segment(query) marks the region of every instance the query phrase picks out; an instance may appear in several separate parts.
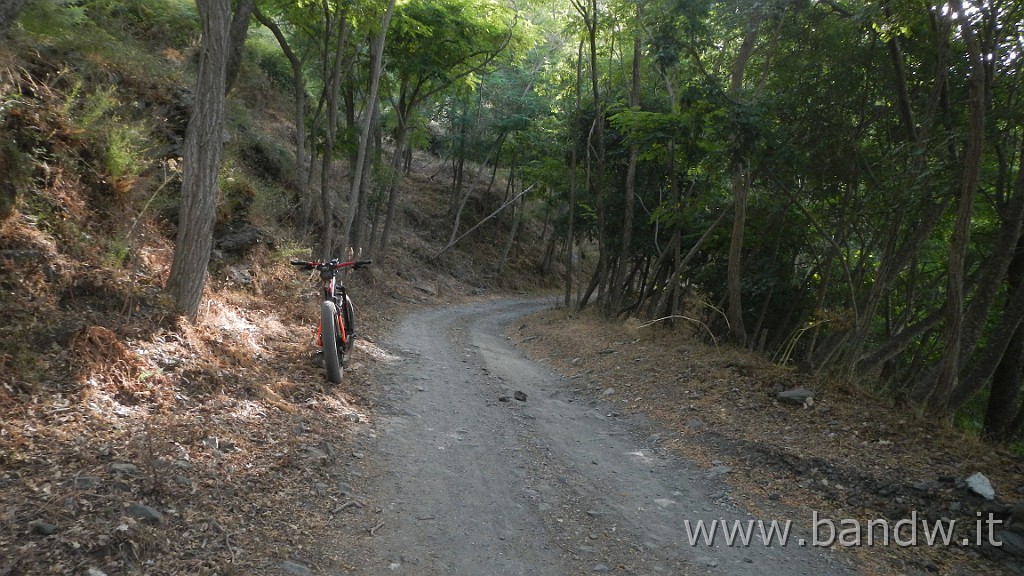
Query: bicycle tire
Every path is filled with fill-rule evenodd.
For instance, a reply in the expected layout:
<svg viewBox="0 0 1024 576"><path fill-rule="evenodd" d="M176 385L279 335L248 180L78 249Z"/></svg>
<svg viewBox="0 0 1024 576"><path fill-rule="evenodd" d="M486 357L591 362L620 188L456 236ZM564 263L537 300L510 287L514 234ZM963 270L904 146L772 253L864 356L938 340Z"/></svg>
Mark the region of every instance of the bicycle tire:
<svg viewBox="0 0 1024 576"><path fill-rule="evenodd" d="M344 329L345 340L341 352L341 361L343 366L347 364L350 358L354 342L354 307L346 294L340 316L344 324Z"/></svg>
<svg viewBox="0 0 1024 576"><path fill-rule="evenodd" d="M337 384L341 383L343 374L337 341L338 327L338 314L336 305L332 302L324 300L321 307L321 337L322 353L327 374L328 380L333 383Z"/></svg>

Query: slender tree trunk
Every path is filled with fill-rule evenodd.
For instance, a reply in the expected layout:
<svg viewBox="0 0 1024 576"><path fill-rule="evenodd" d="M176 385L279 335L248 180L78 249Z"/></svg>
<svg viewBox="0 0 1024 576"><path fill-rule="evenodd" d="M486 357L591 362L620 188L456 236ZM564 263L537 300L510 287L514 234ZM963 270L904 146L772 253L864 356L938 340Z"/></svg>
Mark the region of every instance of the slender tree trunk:
<svg viewBox="0 0 1024 576"><path fill-rule="evenodd" d="M515 213L513 223L498 265L498 271L503 272L506 266L523 218L523 214L525 211L525 196L521 200L515 203L514 208Z"/></svg>
<svg viewBox="0 0 1024 576"><path fill-rule="evenodd" d="M938 369L938 376L933 388L925 399L926 408L937 414L947 412L950 396L957 385L962 362L961 355L967 255L969 248L971 222L974 209L974 202L980 177L985 133L985 114L986 104L985 83L986 71L982 55L970 21L961 9L959 19L971 65L969 99L969 129L964 157L964 172L961 179L959 207L950 247L948 265L945 309L946 313L943 336L945 345Z"/></svg>
<svg viewBox="0 0 1024 576"><path fill-rule="evenodd" d="M742 291L742 258L746 211L750 188L750 161L745 159L734 163L732 176L733 212L734 218L727 267L727 306L726 315L730 325L730 332L733 340L741 346L746 343L747 336L743 316ZM764 17L758 9L750 17L739 52L733 66L730 82L730 95L737 100L741 98L746 69L755 47L761 23Z"/></svg>
<svg viewBox="0 0 1024 576"><path fill-rule="evenodd" d="M578 183L578 149L577 140L574 136L570 141L571 149L569 183L568 219L566 243L565 284L564 304L567 309L572 305L572 289L574 281L574 257L575 223L576 199ZM580 41L577 48L576 71L576 82L574 91L576 110L581 110L582 88L582 66L584 42Z"/></svg>
<svg viewBox="0 0 1024 576"><path fill-rule="evenodd" d="M370 163L368 161L371 139L379 105L379 89L383 68L383 55L388 30L395 6L395 0L390 0L381 22L380 32L371 40L370 86L366 110L361 129L356 161L353 168L353 177L350 193L349 209L342 238L346 247L363 248L353 243L353 227L356 217L363 209L360 202L364 189L364 181L368 179Z"/></svg>
<svg viewBox="0 0 1024 576"><path fill-rule="evenodd" d="M304 232L308 232L310 224L312 209L312 202L306 182L307 167L306 148L307 136L305 127L306 105L306 90L303 63L291 48L285 35L276 22L266 16L256 7L253 12L256 19L273 33L292 68L293 95L294 103L292 120L294 125L295 139L295 172L293 176L293 184L299 197L301 217L300 225Z"/></svg>
<svg viewBox="0 0 1024 576"><path fill-rule="evenodd" d="M1020 322L1024 320L1024 282L1017 284L1014 276L1022 272L1016 268L1020 263L1022 220L1024 216L1024 171L1019 170L1014 186L1013 195L1008 204L1002 237L1012 233L1017 239L1012 245L1000 246L999 251L1012 254L1006 270L1005 278L1008 295L1002 313L998 321L985 337L985 347L979 351L974 351L974 360L970 369L962 379L962 384L954 390L948 403L947 410L954 411L963 406L993 378L996 369L1008 354L1007 350L1012 344ZM983 274L979 285L985 288L988 283L996 283L991 277ZM972 328L978 321L973 319L966 329L975 332ZM1024 166L1024 151L1019 158ZM989 259L997 262L1001 255ZM974 312L981 318L981 310ZM976 340L980 337L971 335Z"/></svg>
<svg viewBox="0 0 1024 576"><path fill-rule="evenodd" d="M604 189L604 176L606 152L604 137L604 105L600 92L597 54L598 6L597 0L592 0L586 5L580 0L571 0L572 4L584 20L587 30L587 39L589 46L589 59L591 90L594 107L594 118L591 130L587 139L587 184L594 197L596 220L598 251L598 264L591 282L578 304L580 309L585 308L595 289L604 283L609 271Z"/></svg>
<svg viewBox="0 0 1024 576"><path fill-rule="evenodd" d="M741 346L745 345L747 337L743 317L742 294L742 256L746 211L750 189L748 172L745 168L746 163L736 163L732 177L733 209L734 218L728 255L727 276L727 299L728 305L726 314L730 327L730 332L734 341Z"/></svg>
<svg viewBox="0 0 1024 576"><path fill-rule="evenodd" d="M984 435L991 440L1006 440L1012 424L1021 406L1021 389L1024 378L1024 325L1018 325L993 375L984 423ZM1012 263L1007 275L1007 284L1011 293L1024 285L1024 234L1018 240Z"/></svg>
<svg viewBox="0 0 1024 576"><path fill-rule="evenodd" d="M614 315L619 314L623 306L625 295L625 288L623 284L623 278L632 248L633 220L635 207L636 189L636 176L639 153L639 146L635 141L630 143L625 186L625 205L623 217L623 226L617 263L612 274L612 284L608 301L610 305L608 311ZM640 104L640 63L642 43L639 32L635 32L633 47L633 57L631 74L630 107L635 110L639 110ZM636 9L638 22L642 16L641 4L637 3Z"/></svg>
<svg viewBox="0 0 1024 576"><path fill-rule="evenodd" d="M405 114L399 113L399 125L397 131L394 153L391 164L389 179L387 209L379 246L377 253L382 256L386 253L390 240L393 227L398 225L395 223L399 193L399 186L401 179L401 172L404 151L407 146L408 129Z"/></svg>
<svg viewBox="0 0 1024 576"><path fill-rule="evenodd" d="M213 240L212 235L218 191L217 185L223 141L223 126L225 103L225 77L228 52L231 0L196 0L203 30L203 36L194 106L187 130L183 153L183 169L180 211L176 246L166 289L174 298L177 310L192 321L196 319L204 288Z"/></svg>
<svg viewBox="0 0 1024 576"><path fill-rule="evenodd" d="M327 122L325 138L325 147L321 160L321 183L320 188L323 223L320 251L322 259L331 258L334 250L334 204L336 191L331 187L330 170L334 157L334 149L339 121L339 111L342 76L342 66L344 50L350 28L344 13L340 13L335 16L338 23L337 42L333 52L333 64L326 79L329 83L326 88ZM332 51L328 49L329 34L325 40L325 60ZM325 6L325 11L330 9Z"/></svg>
<svg viewBox="0 0 1024 576"><path fill-rule="evenodd" d="M229 51L226 66L226 73L225 87L226 93L230 93L238 77L250 20L255 10L255 0L239 0L231 21L230 30Z"/></svg>
<svg viewBox="0 0 1024 576"><path fill-rule="evenodd" d="M350 234L350 244L357 254L369 254L371 246L366 241L366 229L369 224L368 217L370 198L372 168L373 164L372 159L376 156L378 148L377 142L372 142L373 153L368 152L363 159L362 169L364 176L360 182L359 190L358 207ZM373 131L378 132L375 121ZM375 113L379 115L379 108Z"/></svg>

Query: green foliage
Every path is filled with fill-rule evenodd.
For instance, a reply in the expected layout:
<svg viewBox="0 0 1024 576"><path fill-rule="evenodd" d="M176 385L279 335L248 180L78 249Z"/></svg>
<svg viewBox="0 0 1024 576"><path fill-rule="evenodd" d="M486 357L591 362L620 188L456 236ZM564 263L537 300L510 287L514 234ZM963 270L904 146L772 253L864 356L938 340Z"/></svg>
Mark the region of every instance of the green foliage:
<svg viewBox="0 0 1024 576"><path fill-rule="evenodd" d="M131 246L127 241L121 240L110 241L102 258L102 263L105 267L112 268L122 268L128 260L131 254Z"/></svg>
<svg viewBox="0 0 1024 576"><path fill-rule="evenodd" d="M35 0L27 4L18 21L23 28L31 34L37 37L51 40L68 38L89 21L85 7L79 2L72 0Z"/></svg>
<svg viewBox="0 0 1024 576"><path fill-rule="evenodd" d="M118 112L123 106L117 95L117 90L112 86L100 87L90 93L82 94L83 83L79 81L72 86L63 105L63 112L77 131L81 133L84 140L91 143L97 150L97 155L102 161L100 168L115 180L127 180L136 177L143 172L147 165L148 128L141 122L127 120Z"/></svg>
<svg viewBox="0 0 1024 576"><path fill-rule="evenodd" d="M480 67L485 65L511 38L513 14L506 3L492 0L473 2L466 0L410 0L398 6L389 31L389 38L386 48L388 65L397 76L418 90L435 90L456 84L462 88L473 88L479 81Z"/></svg>
<svg viewBox="0 0 1024 576"><path fill-rule="evenodd" d="M113 127L106 137L106 152L104 157L106 172L115 179L119 180L137 177L145 169L148 159L146 155L147 133L142 126L125 123Z"/></svg>
<svg viewBox="0 0 1024 576"><path fill-rule="evenodd" d="M294 81L292 68L290 63L281 50L276 40L266 28L252 26L250 30L246 45L249 56L262 71L282 88L291 89Z"/></svg>
<svg viewBox="0 0 1024 576"><path fill-rule="evenodd" d="M157 46L184 46L195 40L200 32L198 17L194 1L190 0L86 0L82 5L91 20L98 26L116 37L120 33L127 34Z"/></svg>

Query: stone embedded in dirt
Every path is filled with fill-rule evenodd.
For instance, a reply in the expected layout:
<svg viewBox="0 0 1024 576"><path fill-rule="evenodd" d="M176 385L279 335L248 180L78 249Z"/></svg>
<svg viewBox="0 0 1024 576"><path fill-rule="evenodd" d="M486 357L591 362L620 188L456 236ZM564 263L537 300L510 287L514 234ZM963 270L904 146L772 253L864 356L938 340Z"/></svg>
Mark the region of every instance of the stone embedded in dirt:
<svg viewBox="0 0 1024 576"><path fill-rule="evenodd" d="M1019 557L1024 557L1024 535L1006 530L995 531L995 536L997 540L1002 542L1002 548L1004 551Z"/></svg>
<svg viewBox="0 0 1024 576"><path fill-rule="evenodd" d="M40 519L37 519L29 522L28 527L34 532L41 535L47 536L55 534L58 530L57 526L44 521Z"/></svg>
<svg viewBox="0 0 1024 576"><path fill-rule="evenodd" d="M511 397L506 395L503 395L498 397L499 402L509 402L511 401Z"/></svg>
<svg viewBox="0 0 1024 576"><path fill-rule="evenodd" d="M598 564L593 567L592 570L594 572L608 572L610 569L608 565L601 563L603 564Z"/></svg>
<svg viewBox="0 0 1024 576"><path fill-rule="evenodd" d="M254 283L254 279L252 273L248 268L239 266L232 266L228 271L229 280L235 284L243 286L249 286Z"/></svg>
<svg viewBox="0 0 1024 576"><path fill-rule="evenodd" d="M85 490L94 488L99 484L98 478L90 476L81 476L74 479L74 487L77 489L81 489Z"/></svg>
<svg viewBox="0 0 1024 576"><path fill-rule="evenodd" d="M157 524L162 520L163 516L159 511L149 506L137 503L132 503L127 507L126 511L128 515L143 522L151 524Z"/></svg>
<svg viewBox="0 0 1024 576"><path fill-rule="evenodd" d="M109 469L111 472L125 474L139 474L139 469L136 465L129 463L112 463L109 465Z"/></svg>
<svg viewBox="0 0 1024 576"><path fill-rule="evenodd" d="M606 388L602 393L602 396L605 397L609 396L615 393L615 389L612 387L608 387L610 388Z"/></svg>
<svg viewBox="0 0 1024 576"><path fill-rule="evenodd" d="M518 401L525 402L527 399L527 394L521 391L517 391L515 392L514 393L514 398Z"/></svg>
<svg viewBox="0 0 1024 576"><path fill-rule="evenodd" d="M777 397L780 401L796 405L808 406L813 404L814 393L812 391L802 387L794 388L778 393Z"/></svg>
<svg viewBox="0 0 1024 576"><path fill-rule="evenodd" d="M415 288L420 291L431 296L436 296L438 291L428 286L420 284L416 284Z"/></svg>
<svg viewBox="0 0 1024 576"><path fill-rule="evenodd" d="M965 480L968 489L972 492L988 500L995 500L995 491L988 478L978 471Z"/></svg>
<svg viewBox="0 0 1024 576"><path fill-rule="evenodd" d="M707 479L714 479L722 476L729 473L733 470L731 467L723 465L715 466L710 469L704 474Z"/></svg>
<svg viewBox="0 0 1024 576"><path fill-rule="evenodd" d="M312 576L313 572L310 568L302 564L288 560L285 560L279 565L281 569L288 573L297 576Z"/></svg>
<svg viewBox="0 0 1024 576"><path fill-rule="evenodd" d="M306 446L302 448L302 450L305 456L311 459L316 460L324 460L329 459L329 455L325 452L315 447L310 446Z"/></svg>

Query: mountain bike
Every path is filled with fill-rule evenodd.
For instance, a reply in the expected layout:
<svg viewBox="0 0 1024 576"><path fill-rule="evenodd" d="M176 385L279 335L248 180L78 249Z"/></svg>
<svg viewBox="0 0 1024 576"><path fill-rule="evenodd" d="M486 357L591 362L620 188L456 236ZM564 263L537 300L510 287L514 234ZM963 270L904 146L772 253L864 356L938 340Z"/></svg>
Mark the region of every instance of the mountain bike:
<svg viewBox="0 0 1024 576"><path fill-rule="evenodd" d="M342 381L343 367L347 362L355 339L354 322L354 309L343 282L338 277L339 270L359 270L367 267L371 264L371 260L341 262L337 258L326 262L292 260L290 263L304 270L318 270L322 285L322 301L320 309L320 321L317 329L316 344L321 349L329 382L338 384Z"/></svg>

